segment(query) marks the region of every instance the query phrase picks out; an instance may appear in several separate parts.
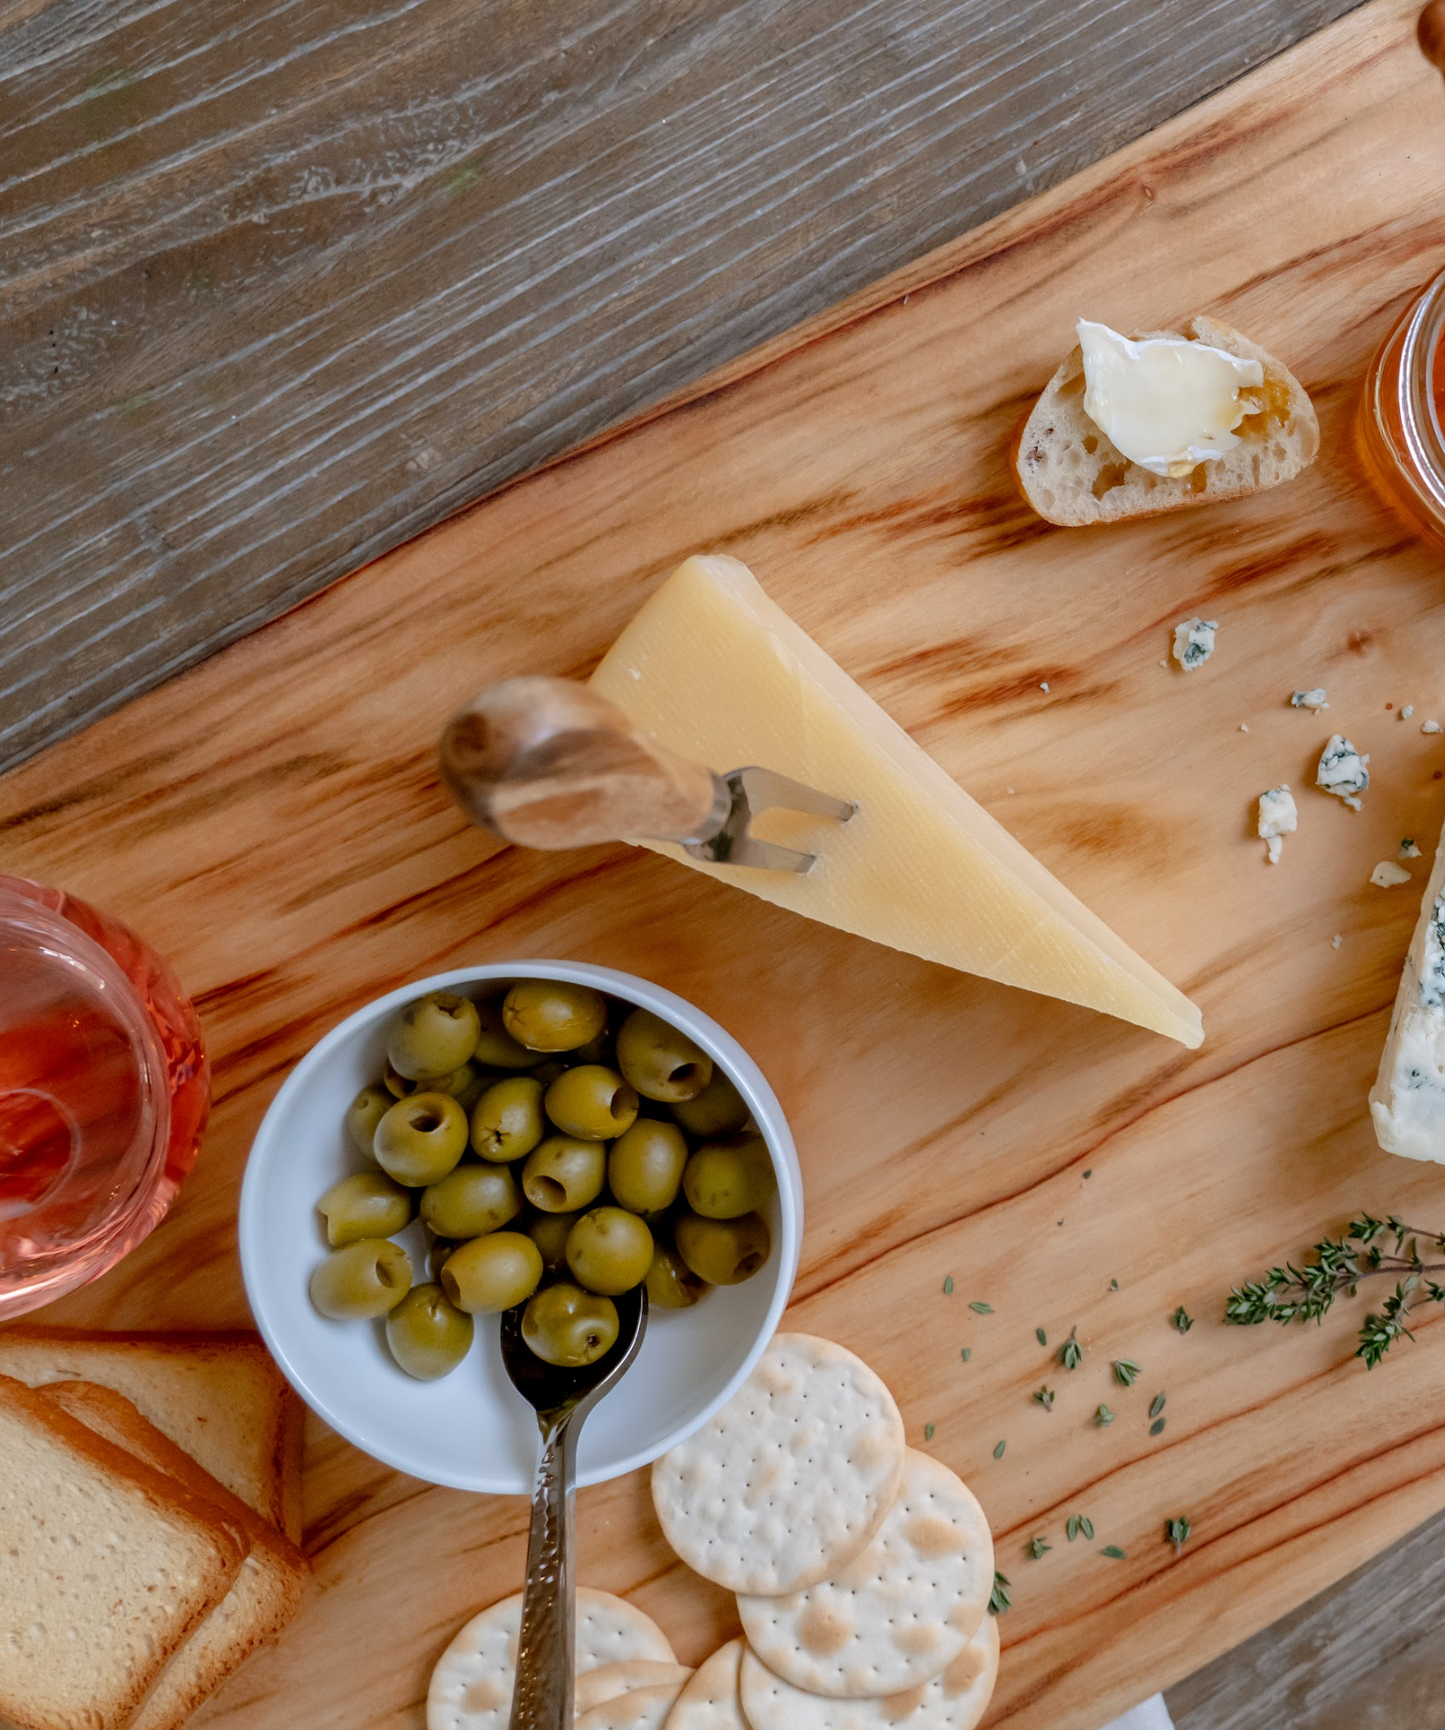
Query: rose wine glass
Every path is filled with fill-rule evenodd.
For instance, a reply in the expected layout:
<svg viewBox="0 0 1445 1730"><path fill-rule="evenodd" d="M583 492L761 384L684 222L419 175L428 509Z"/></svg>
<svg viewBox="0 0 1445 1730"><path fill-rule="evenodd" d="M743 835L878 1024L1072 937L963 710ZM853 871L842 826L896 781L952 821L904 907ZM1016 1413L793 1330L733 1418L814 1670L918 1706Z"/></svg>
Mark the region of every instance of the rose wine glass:
<svg viewBox="0 0 1445 1730"><path fill-rule="evenodd" d="M159 1223L194 1162L209 1108L209 1067L194 1009L167 964L123 924L57 889L0 874L0 1321L36 1308L106 1272Z"/></svg>

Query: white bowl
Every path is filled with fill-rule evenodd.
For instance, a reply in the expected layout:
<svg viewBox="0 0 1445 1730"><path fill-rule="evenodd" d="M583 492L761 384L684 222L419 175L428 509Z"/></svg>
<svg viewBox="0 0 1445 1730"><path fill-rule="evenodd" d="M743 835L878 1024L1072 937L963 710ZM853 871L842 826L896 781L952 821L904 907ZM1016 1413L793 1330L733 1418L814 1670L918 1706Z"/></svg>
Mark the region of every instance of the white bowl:
<svg viewBox="0 0 1445 1730"><path fill-rule="evenodd" d="M395 1014L416 997L439 988L479 995L475 988L526 977L573 981L653 1011L682 1030L714 1058L745 1098L770 1150L780 1181L767 1211L772 1250L765 1267L743 1285L713 1290L691 1310L652 1312L638 1360L587 1419L578 1448L578 1482L599 1483L649 1463L690 1435L727 1401L748 1375L779 1323L796 1273L801 1238L802 1188L795 1148L779 1103L756 1064L720 1026L681 998L633 975L583 963L530 961L464 968L418 981L373 1002L335 1027L297 1063L257 1130L246 1170L239 1210L240 1255L250 1305L270 1351L297 1392L320 1417L364 1452L399 1470L439 1485L498 1494L530 1494L537 1447L536 1416L512 1387L502 1363L497 1318L479 1317L474 1348L455 1373L426 1384L404 1375L388 1354L382 1323L327 1321L308 1300L309 1275L327 1251L315 1201L335 1180L365 1165L342 1126L349 1101L384 1068L387 1031ZM416 1223L401 1237L419 1270L425 1258L423 1229Z"/></svg>

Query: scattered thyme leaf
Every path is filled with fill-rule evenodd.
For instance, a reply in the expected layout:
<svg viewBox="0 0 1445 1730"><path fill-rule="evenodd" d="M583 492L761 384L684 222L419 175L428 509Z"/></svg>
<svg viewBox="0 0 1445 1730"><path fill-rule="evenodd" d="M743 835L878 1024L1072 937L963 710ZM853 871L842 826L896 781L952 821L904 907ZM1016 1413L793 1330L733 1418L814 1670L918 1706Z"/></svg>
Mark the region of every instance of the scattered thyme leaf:
<svg viewBox="0 0 1445 1730"><path fill-rule="evenodd" d="M1031 1539L1027 1547L1027 1553L1030 1559L1038 1560L1051 1550L1052 1546L1045 1542L1042 1537L1037 1536Z"/></svg>
<svg viewBox="0 0 1445 1730"><path fill-rule="evenodd" d="M931 1441L935 1433L935 1425L931 1422L925 1424L923 1433L925 1441Z"/></svg>
<svg viewBox="0 0 1445 1730"><path fill-rule="evenodd" d="M1132 1386L1140 1373L1140 1366L1131 1360L1113 1360L1112 1367L1115 1378L1119 1384L1128 1387Z"/></svg>
<svg viewBox="0 0 1445 1730"><path fill-rule="evenodd" d="M1149 1417L1153 1419L1158 1417L1165 1407L1166 1401L1166 1394L1162 1391L1154 1397L1149 1409Z"/></svg>
<svg viewBox="0 0 1445 1730"><path fill-rule="evenodd" d="M1114 1545L1105 1546L1100 1552L1104 1556L1113 1559L1127 1559L1127 1553L1119 1547Z"/></svg>
<svg viewBox="0 0 1445 1730"><path fill-rule="evenodd" d="M1051 1411L1054 1404L1055 1392L1046 1386L1042 1386L1031 1395L1033 1400L1043 1406L1046 1411Z"/></svg>
<svg viewBox="0 0 1445 1730"><path fill-rule="evenodd" d="M971 1360L971 1348L967 1347L963 1347L960 1354L962 1362L967 1363Z"/></svg>
<svg viewBox="0 0 1445 1730"><path fill-rule="evenodd" d="M1117 1292L1119 1289L1119 1282L1116 1278L1111 1279L1109 1288L1111 1292Z"/></svg>
<svg viewBox="0 0 1445 1730"><path fill-rule="evenodd" d="M1167 1421L1164 1417L1158 1417L1150 1427L1149 1434L1152 1437L1156 1437L1164 1431Z"/></svg>
<svg viewBox="0 0 1445 1730"><path fill-rule="evenodd" d="M997 1460L1002 1458L1005 1452L1006 1446L1006 1440L1000 1440L996 1445L993 1451L993 1458Z"/></svg>
<svg viewBox="0 0 1445 1730"><path fill-rule="evenodd" d="M1092 1419L1093 1424L1099 1427L1106 1427L1114 1421L1115 1413L1105 1404L1100 1403Z"/></svg>
<svg viewBox="0 0 1445 1730"><path fill-rule="evenodd" d="M1173 1319L1173 1326L1182 1334L1186 1333L1194 1326L1193 1319L1187 1313L1182 1304L1176 1310Z"/></svg>
<svg viewBox="0 0 1445 1730"><path fill-rule="evenodd" d="M994 1313L992 1306L985 1302L979 1301L972 1301L969 1305L970 1309L976 1313L982 1315L988 1315Z"/></svg>
<svg viewBox="0 0 1445 1730"><path fill-rule="evenodd" d="M1038 1327L1035 1331L1038 1342L1041 1346L1047 1346L1047 1337L1046 1330L1042 1327Z"/></svg>
<svg viewBox="0 0 1445 1730"><path fill-rule="evenodd" d="M1009 1589L1011 1582L999 1572L995 1571L993 1585L988 1604L988 1613L995 1616L1005 1613L1012 1607Z"/></svg>
<svg viewBox="0 0 1445 1730"><path fill-rule="evenodd" d="M1176 1557L1181 1553L1182 1547L1191 1537L1191 1525L1187 1516L1179 1516L1166 1520L1164 1531L1165 1541L1173 1546Z"/></svg>
<svg viewBox="0 0 1445 1730"><path fill-rule="evenodd" d="M1081 1365L1084 1355L1084 1349L1077 1339L1077 1326L1075 1326L1057 1353L1058 1360L1066 1370L1073 1370Z"/></svg>
<svg viewBox="0 0 1445 1730"><path fill-rule="evenodd" d="M954 1291L954 1281L952 1276L949 1275L944 1278L942 1289L944 1295L952 1295Z"/></svg>

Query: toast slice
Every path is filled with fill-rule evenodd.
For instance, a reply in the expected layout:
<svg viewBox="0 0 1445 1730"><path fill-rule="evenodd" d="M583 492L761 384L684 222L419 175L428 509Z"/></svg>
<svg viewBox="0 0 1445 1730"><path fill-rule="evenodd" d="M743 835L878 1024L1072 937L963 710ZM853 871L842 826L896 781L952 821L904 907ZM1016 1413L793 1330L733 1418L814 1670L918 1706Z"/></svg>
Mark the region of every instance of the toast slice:
<svg viewBox="0 0 1445 1730"><path fill-rule="evenodd" d="M82 1381L46 1385L42 1394L98 1434L206 1501L247 1535L251 1547L227 1595L194 1630L163 1671L126 1730L175 1730L253 1652L275 1640L298 1608L310 1575L309 1563L299 1549L203 1470L121 1395L108 1388Z"/></svg>
<svg viewBox="0 0 1445 1730"><path fill-rule="evenodd" d="M211 1476L294 1541L300 1537L300 1457L303 1409L256 1334L244 1332L203 1334L165 1333L130 1335L100 1331L82 1331L21 1324L0 1331L0 1374L37 1386L60 1381L87 1381L114 1389Z"/></svg>
<svg viewBox="0 0 1445 1730"><path fill-rule="evenodd" d="M246 1539L212 1504L90 1430L42 1394L0 1376L0 1558L0 1714L24 1730L121 1730L189 1635L229 1593L246 1556Z"/></svg>
<svg viewBox="0 0 1445 1730"><path fill-rule="evenodd" d="M1058 369L1023 424L1012 453L1019 486L1027 502L1045 519L1060 526L1082 526L1157 514L1197 504L1226 500L1281 484L1297 475L1316 458L1320 438L1317 416L1305 389L1282 363L1224 323L1201 315L1188 322L1180 332L1145 332L1137 338L1179 334L1261 365L1265 381L1254 393L1261 405L1235 428L1242 442L1219 458L1200 464L1183 477L1160 476L1128 460L1084 411L1085 382L1081 349L1076 346Z"/></svg>

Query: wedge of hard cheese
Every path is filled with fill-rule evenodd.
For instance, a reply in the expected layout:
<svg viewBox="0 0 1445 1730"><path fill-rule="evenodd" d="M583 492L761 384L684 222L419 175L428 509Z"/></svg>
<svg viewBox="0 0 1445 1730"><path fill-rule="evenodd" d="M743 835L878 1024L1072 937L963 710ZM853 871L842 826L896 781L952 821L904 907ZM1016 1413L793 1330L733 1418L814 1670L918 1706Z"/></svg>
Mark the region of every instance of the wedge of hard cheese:
<svg viewBox="0 0 1445 1730"><path fill-rule="evenodd" d="M807 876L697 862L669 843L642 843L783 907L929 960L1097 1009L1198 1047L1203 1037L1199 1010L1086 908L974 801L765 594L745 565L729 557L693 557L673 574L625 629L594 675L593 684L664 744L719 771L759 764L859 804L858 814L845 825L776 811L754 826L760 836L821 855Z"/></svg>
<svg viewBox="0 0 1445 1730"><path fill-rule="evenodd" d="M1445 1163L1445 838L1442 834L1404 967L1378 1075L1369 1099L1377 1140L1383 1150L1411 1158Z"/></svg>

